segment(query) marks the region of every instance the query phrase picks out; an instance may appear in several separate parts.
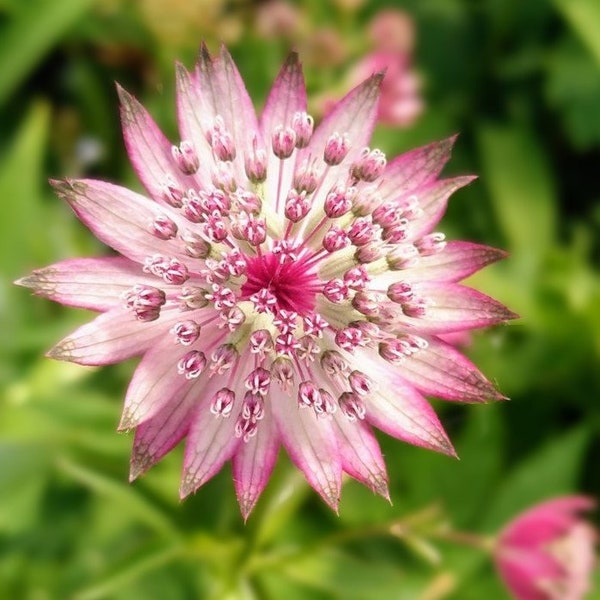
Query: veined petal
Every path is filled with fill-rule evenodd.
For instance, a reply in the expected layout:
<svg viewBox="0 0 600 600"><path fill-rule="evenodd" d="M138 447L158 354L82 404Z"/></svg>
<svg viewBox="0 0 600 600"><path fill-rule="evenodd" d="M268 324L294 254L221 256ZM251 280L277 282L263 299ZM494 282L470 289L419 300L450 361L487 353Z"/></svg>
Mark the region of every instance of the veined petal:
<svg viewBox="0 0 600 600"><path fill-rule="evenodd" d="M382 286L387 286L395 281L404 280L412 282L425 281L448 282L458 282L475 273L484 267L506 257L507 253L501 250L488 246L467 242L453 240L448 242L443 250L437 253L420 257L416 265L399 271L389 271L373 278L373 283Z"/></svg>
<svg viewBox="0 0 600 600"><path fill-rule="evenodd" d="M309 232L322 217L322 210L326 195L332 186L338 182L340 172L348 168L359 156L365 147L367 147L376 123L378 102L383 74L379 73L373 75L352 90L338 103L316 128L308 146L302 150L298 158L299 162L306 158L314 159L315 165L322 169L324 174L319 188L320 192L313 200L313 206L308 223ZM334 133L347 136L350 144L350 150L342 162L334 169L328 169L323 157L325 146L328 140Z"/></svg>
<svg viewBox="0 0 600 600"><path fill-rule="evenodd" d="M179 373L176 364L190 348L183 349L174 343L174 336L166 335L154 344L146 353L138 366L130 383L125 399L122 417L119 426L121 430L133 428L156 414L168 403L172 401L172 396L181 394L191 386L193 381L200 382L209 376L206 372L202 373L199 379L188 379ZM203 332L203 343L201 347L209 346L222 334L218 328L214 327L207 332Z"/></svg>
<svg viewBox="0 0 600 600"><path fill-rule="evenodd" d="M457 190L471 183L477 177L473 176L460 176L459 177L437 180L426 184L413 192L417 197L419 202L419 206L423 212L421 216L417 217L410 222L410 227L408 231L409 239L411 241L431 232L443 215L446 209L449 197Z"/></svg>
<svg viewBox="0 0 600 600"><path fill-rule="evenodd" d="M272 151L272 137L277 127L290 127L295 113L306 111L307 103L305 83L301 65L297 52L291 52L283 65L270 91L260 118L259 127L268 157L267 164L266 196L273 208L283 209L285 198L277 198L290 188L294 170L294 161L293 157L288 160L281 160Z"/></svg>
<svg viewBox="0 0 600 600"><path fill-rule="evenodd" d="M204 105L208 107L211 112L207 117L220 115L223 119L226 128L230 131L237 149L237 155L233 162L236 170L238 184L245 181L244 162L244 155L252 146L252 136L258 129L258 122L254 108L243 81L231 56L224 46L221 46L220 57L212 59L204 45L200 54L200 59L195 73L197 78L198 95L202 97Z"/></svg>
<svg viewBox="0 0 600 600"><path fill-rule="evenodd" d="M270 142L272 134L277 126L291 126L293 116L297 112L306 111L307 104L306 89L302 68L297 52L291 52L282 67L270 91L260 118L260 129L266 143Z"/></svg>
<svg viewBox="0 0 600 600"><path fill-rule="evenodd" d="M178 71L178 84L180 128L183 138L189 138L206 153L213 155L206 138L206 134L217 116L222 118L225 128L232 137L236 151L236 156L231 162L238 185L242 185L247 181L244 168L244 156L252 146L252 138L258 130L256 114L241 77L228 51L223 46L219 57L212 58L204 44L200 53L199 62L191 79L182 67ZM199 173L197 178L203 186L202 178Z"/></svg>
<svg viewBox="0 0 600 600"><path fill-rule="evenodd" d="M266 485L275 465L280 444L279 437L269 403L265 407L265 414L258 427L256 435L240 445L233 457L232 464L234 482L239 505L243 518L247 519Z"/></svg>
<svg viewBox="0 0 600 600"><path fill-rule="evenodd" d="M301 153L302 158L310 156L315 158L324 164L323 154L327 140L333 133L348 134L351 149L341 165L349 165L369 142L376 122L377 106L383 74L379 73L373 75L352 90L334 106L332 110L316 128L309 144Z"/></svg>
<svg viewBox="0 0 600 600"><path fill-rule="evenodd" d="M116 363L144 353L165 334L174 323L181 318L179 311L162 311L158 320L151 322L140 322L129 311L119 308L115 308L98 316L92 321L82 326L62 340L46 354L53 359L69 361L84 365L96 366Z"/></svg>
<svg viewBox="0 0 600 600"><path fill-rule="evenodd" d="M401 363L402 377L413 385L424 394L451 400L469 402L483 402L491 400L501 400L506 398L497 391L491 382L477 369L475 365L452 346L433 336L424 337L427 343L427 347L421 348Z"/></svg>
<svg viewBox="0 0 600 600"><path fill-rule="evenodd" d="M125 145L133 167L138 177L153 199L165 204L162 198L164 183L170 179L179 185L182 190L186 190L193 185L194 178L184 175L174 162L171 151L172 145L160 130L143 106L129 93L117 84L117 89L121 103L121 118Z"/></svg>
<svg viewBox="0 0 600 600"><path fill-rule="evenodd" d="M332 420L334 427L342 460L343 470L351 476L369 487L376 493L389 500L388 479L384 460L378 442L368 426L360 421L351 422L338 412Z"/></svg>
<svg viewBox="0 0 600 600"><path fill-rule="evenodd" d="M36 294L66 305L103 312L123 303L123 293L132 287L133 282L145 285L156 285L156 278L143 272L140 265L122 257L103 257L95 258L68 259L35 271L30 275L18 280L17 284L33 289Z"/></svg>
<svg viewBox="0 0 600 600"><path fill-rule="evenodd" d="M407 328L416 330L424 334L440 334L485 327L503 322L518 317L502 304L488 296L467 286L453 283L422 282L414 285L414 291L427 300L425 316L416 318L405 316L397 327L397 332L402 333Z"/></svg>
<svg viewBox="0 0 600 600"><path fill-rule="evenodd" d="M174 222L186 226L184 219L167 207L159 206L145 197L125 188L101 181L83 179L76 180L52 181L58 195L69 203L77 215L99 239L126 257L138 263L143 263L146 257L159 253L189 263L191 259L185 254L180 240L176 238L164 240L152 234L152 225L157 217L164 214Z"/></svg>
<svg viewBox="0 0 600 600"><path fill-rule="evenodd" d="M333 425L326 419L319 419L312 410L299 408L296 401L297 386L290 395L282 393L275 395L271 393L273 415L278 428L282 443L292 461L304 474L308 482L322 497L332 509L337 510L341 487L342 462Z"/></svg>
<svg viewBox="0 0 600 600"><path fill-rule="evenodd" d="M243 393L237 392L231 415L227 418L217 417L210 411L209 404L212 393L207 390L199 403L187 435L182 478L179 497L183 498L195 491L215 475L234 454L242 441L235 433L236 423L236 417L240 411ZM211 383L211 388L216 385Z"/></svg>
<svg viewBox="0 0 600 600"><path fill-rule="evenodd" d="M396 371L381 359L370 356L366 351L358 350L347 359L351 365L355 365L370 376L377 384L376 390L370 393L365 401L366 419L371 424L392 436L411 444L435 450L455 457L455 451L437 416L428 402L415 388L398 375Z"/></svg>
<svg viewBox="0 0 600 600"><path fill-rule="evenodd" d="M444 140L432 143L405 153L389 162L383 175L381 183L378 187L378 191L384 201L388 201L408 195L423 186L435 180L449 159L457 136L453 136Z"/></svg>
<svg viewBox="0 0 600 600"><path fill-rule="evenodd" d="M144 422L136 428L130 464L130 482L144 473L179 443L185 436L189 429L193 414L204 388L204 381L194 380L190 387L179 389L159 412Z"/></svg>
<svg viewBox="0 0 600 600"><path fill-rule="evenodd" d="M198 169L195 175L196 185L203 190L211 180L211 171L210 166L213 162L212 155L212 150L207 140L205 133L208 123L203 121L206 108L202 105L202 100L198 93L197 85L185 67L178 63L176 67L176 82L177 112L179 128L182 139L189 141L192 145L200 158Z"/></svg>

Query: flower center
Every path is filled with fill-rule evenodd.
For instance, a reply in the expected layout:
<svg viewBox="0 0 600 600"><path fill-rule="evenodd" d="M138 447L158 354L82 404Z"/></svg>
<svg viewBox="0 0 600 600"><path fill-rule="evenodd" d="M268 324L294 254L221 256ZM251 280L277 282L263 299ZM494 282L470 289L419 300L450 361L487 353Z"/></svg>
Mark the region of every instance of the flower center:
<svg viewBox="0 0 600 600"><path fill-rule="evenodd" d="M263 291L269 292L276 300L275 311L283 310L294 311L300 315L307 315L313 312L316 304L315 297L317 292L321 290L318 276L313 270L314 265L302 259L296 261L288 260L282 255L271 252L254 257L247 258L247 279L241 288L241 298L245 300Z"/></svg>

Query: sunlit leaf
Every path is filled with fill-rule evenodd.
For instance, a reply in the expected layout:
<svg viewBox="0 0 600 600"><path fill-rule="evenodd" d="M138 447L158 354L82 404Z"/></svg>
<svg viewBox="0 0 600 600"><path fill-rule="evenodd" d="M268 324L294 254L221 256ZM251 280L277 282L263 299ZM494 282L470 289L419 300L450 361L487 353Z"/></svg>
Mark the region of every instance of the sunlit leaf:
<svg viewBox="0 0 600 600"><path fill-rule="evenodd" d="M554 239L557 218L556 213L556 194L554 180L544 150L532 133L521 127L507 124L500 125L488 123L479 127L478 139L483 169L482 178L483 183L488 186L497 217L512 254L511 261L522 261L529 271L532 267L539 266L540 259L549 248Z"/></svg>
<svg viewBox="0 0 600 600"><path fill-rule="evenodd" d="M595 0L554 0L554 3L565 18L570 23L574 30L580 37L594 57L600 67L600 4Z"/></svg>

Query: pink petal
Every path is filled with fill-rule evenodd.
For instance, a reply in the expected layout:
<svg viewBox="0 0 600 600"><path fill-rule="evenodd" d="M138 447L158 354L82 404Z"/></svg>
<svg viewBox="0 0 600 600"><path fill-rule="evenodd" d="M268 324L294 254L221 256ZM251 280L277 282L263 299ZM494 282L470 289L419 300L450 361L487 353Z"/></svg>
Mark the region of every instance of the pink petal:
<svg viewBox="0 0 600 600"><path fill-rule="evenodd" d="M490 264L506 257L507 253L492 247L468 242L456 241L449 241L442 251L428 256L420 257L415 267L411 267L391 275L396 280L401 279L411 281L424 281L457 282L469 276Z"/></svg>
<svg viewBox="0 0 600 600"><path fill-rule="evenodd" d="M294 165L293 157L282 162L272 151L272 135L278 126L291 126L293 117L296 112L306 112L307 103L305 83L301 65L297 53L291 52L275 80L267 98L260 120L259 126L268 159L267 166L268 177L265 186L267 184L266 197L270 199L273 207L278 206L282 208L284 203L282 198L277 205L278 189L285 190L290 189L293 175Z"/></svg>
<svg viewBox="0 0 600 600"><path fill-rule="evenodd" d="M383 74L375 74L353 89L335 105L315 130L308 147L303 149L300 158L313 157L317 159L317 164L324 165L323 152L327 141L333 133L348 134L351 150L341 165L350 164L369 142L377 119L377 106ZM336 177L343 167L336 167L334 176ZM323 189L328 190L327 186L323 185Z"/></svg>
<svg viewBox="0 0 600 600"><path fill-rule="evenodd" d="M166 215L176 223L186 226L185 220L167 207L159 206L145 197L122 187L105 182L89 180L78 180L51 181L58 195L69 203L77 215L100 240L133 261L143 263L145 258L158 253L170 257L178 258L184 262L190 262L190 258L182 251L181 241L177 239L162 240L152 234L152 225L157 216Z"/></svg>
<svg viewBox="0 0 600 600"><path fill-rule="evenodd" d="M34 294L43 296L66 305L102 312L123 304L123 293L130 289L134 282L143 285L156 285L157 281L155 277L144 273L138 264L121 257L104 257L102 258L86 258L65 260L35 271L30 275L18 280L17 284L34 289Z"/></svg>
<svg viewBox="0 0 600 600"><path fill-rule="evenodd" d="M130 466L130 481L134 480L145 472L176 446L185 436L189 429L193 414L204 385L203 381L194 380L192 386L186 389L180 389L178 393L172 395L169 401L159 412L136 428Z"/></svg>
<svg viewBox="0 0 600 600"><path fill-rule="evenodd" d="M548 595L540 589L540 580L551 580L560 578L563 572L558 562L546 553L533 551L513 552L497 557L497 566L502 579L516 600L549 600Z"/></svg>
<svg viewBox="0 0 600 600"><path fill-rule="evenodd" d="M424 394L446 399L470 402L481 402L505 399L475 366L475 365L452 346L435 337L425 337L428 344L427 348L420 349L401 363L402 376Z"/></svg>
<svg viewBox="0 0 600 600"><path fill-rule="evenodd" d="M209 123L204 121L204 109L197 87L196 82L190 75L183 65L177 63L176 67L177 85L177 111L180 134L182 139L191 142L200 159L195 178L197 185L200 189L204 189L211 180L211 167L213 163L212 150L206 138L205 131Z"/></svg>
<svg viewBox="0 0 600 600"><path fill-rule="evenodd" d="M378 190L383 200L387 201L411 194L415 190L434 181L439 174L450 157L451 151L457 136L452 137L412 150L397 157L388 163Z"/></svg>
<svg viewBox="0 0 600 600"><path fill-rule="evenodd" d="M409 235L411 241L431 232L443 216L446 210L448 198L457 190L467 185L475 179L475 176L461 176L453 178L444 179L428 183L412 192L417 196L419 202L419 206L424 213L410 222Z"/></svg>
<svg viewBox="0 0 600 600"><path fill-rule="evenodd" d="M334 106L331 111L316 128L308 146L301 151L298 157L299 164L305 159L314 159L316 166L323 170L324 175L319 189L322 193L316 194L313 199L312 218L309 228L315 225L322 216L321 210L327 193L334 184L338 183L339 173L353 163L368 144L377 120L377 108L383 74L374 74L352 90ZM334 168L328 169L324 161L323 155L326 143L333 133L347 134L350 144L350 150L344 160Z"/></svg>
<svg viewBox="0 0 600 600"><path fill-rule="evenodd" d="M455 457L453 447L435 413L423 396L397 374L396 369L383 361L362 350L358 350L348 359L351 365L368 374L377 384L377 389L370 393L365 403L367 421L388 434L411 444L432 449Z"/></svg>
<svg viewBox="0 0 600 600"><path fill-rule="evenodd" d="M181 318L181 314L178 310L168 311L163 310L159 319L151 322L140 322L126 309L115 308L100 315L90 322L82 326L62 340L47 353L50 358L74 362L79 364L96 366L116 363L142 354L162 337Z"/></svg>
<svg viewBox="0 0 600 600"><path fill-rule="evenodd" d="M238 500L243 518L246 520L250 514L267 483L275 465L280 444L276 426L271 413L270 405L268 403L265 407L265 415L258 428L257 434L247 442L240 444L234 456L232 462L234 483Z"/></svg>
<svg viewBox="0 0 600 600"><path fill-rule="evenodd" d="M388 479L384 460L378 442L368 426L360 421L351 422L337 411L332 421L335 429L342 461L343 470L351 476L364 484L380 495L389 500Z"/></svg>
<svg viewBox="0 0 600 600"><path fill-rule="evenodd" d="M215 475L234 454L242 441L235 435L236 418L241 408L243 393L237 392L231 415L227 418L217 417L211 413L209 405L212 394L212 390L216 391L217 384L223 385L221 380L211 384L199 401L187 435L180 495L183 498L195 491Z"/></svg>
<svg viewBox="0 0 600 600"><path fill-rule="evenodd" d="M547 543L552 540L563 535L580 520L580 513L592 510L595 506L594 500L584 496L566 496L538 504L516 518L503 532L500 539L500 544L514 546L530 546Z"/></svg>
<svg viewBox="0 0 600 600"><path fill-rule="evenodd" d="M413 290L427 301L425 316L419 317L412 317L404 316L399 324L392 330L402 333L411 328L425 334L435 334L448 333L484 327L504 322L510 319L518 318L516 314L510 311L502 304L484 294L466 286L452 283L427 283L423 282L414 285Z"/></svg>
<svg viewBox="0 0 600 600"><path fill-rule="evenodd" d="M269 93L260 120L260 129L263 135L265 142L270 143L272 133L277 126L291 126L293 116L297 112L306 111L307 103L306 91L302 67L296 52L291 52L282 67Z"/></svg>
<svg viewBox="0 0 600 600"><path fill-rule="evenodd" d="M171 150L172 145L162 133L143 106L130 94L118 84L117 89L121 103L121 117L124 139L129 157L138 177L151 196L156 200L162 202L162 187L169 178L178 184L181 189L185 190L193 186L193 178L184 175L173 161Z"/></svg>
<svg viewBox="0 0 600 600"><path fill-rule="evenodd" d="M282 443L294 464L303 472L308 482L322 497L332 509L337 510L341 487L342 462L333 425L326 419L319 419L312 410L299 408L295 399L298 388L294 388L290 397L287 393L271 394L271 404L274 418L278 428Z"/></svg>
<svg viewBox="0 0 600 600"><path fill-rule="evenodd" d="M178 73L180 104L180 126L183 138L188 138L200 147L206 155L211 152L205 137L207 127L211 127L216 116L221 116L228 132L232 135L237 152L232 164L238 185L245 184L244 156L252 146L252 139L258 129L257 119L252 102L249 97L242 79L228 51L222 46L219 58L212 58L204 45L200 54L200 59L191 82L181 69ZM197 178L205 185L199 173Z"/></svg>

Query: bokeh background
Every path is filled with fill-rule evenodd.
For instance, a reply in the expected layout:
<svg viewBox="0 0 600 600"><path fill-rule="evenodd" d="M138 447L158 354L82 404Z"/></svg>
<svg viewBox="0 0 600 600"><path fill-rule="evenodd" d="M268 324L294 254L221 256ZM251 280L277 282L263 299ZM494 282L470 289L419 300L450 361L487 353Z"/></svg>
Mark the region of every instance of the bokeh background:
<svg viewBox="0 0 600 600"><path fill-rule="evenodd" d="M291 2L216 0L0 0L0 559L0 598L19 600L257 599L500 600L508 598L483 551L448 539L451 528L479 535L493 534L510 517L535 502L560 493L582 492L597 496L600 490L600 116L600 4L595 0L411 0L393 3L361 0ZM175 142L174 60L191 66L202 38L213 51L226 41L258 106L290 47L301 51L314 114L320 115L357 80L366 55L387 51L389 78L396 77L395 114L378 125L374 142L389 155L460 132L447 174L478 173L481 179L453 196L443 229L449 235L507 248L511 257L479 274L473 283L520 314L520 321L473 336L465 351L512 401L483 406L435 405L461 456L460 462L381 437L389 469L393 506L351 480L345 485L339 517L330 511L281 455L276 474L246 525L238 514L229 468L182 504L177 493L182 453L178 449L133 486L126 482L131 436L116 433L121 403L134 362L95 370L44 359L44 351L90 316L34 297L11 282L32 269L65 258L107 252L49 190L48 177L91 175L138 188L121 142L115 80L137 96ZM393 35L378 33L373 23L383 8L404 10Z"/></svg>

